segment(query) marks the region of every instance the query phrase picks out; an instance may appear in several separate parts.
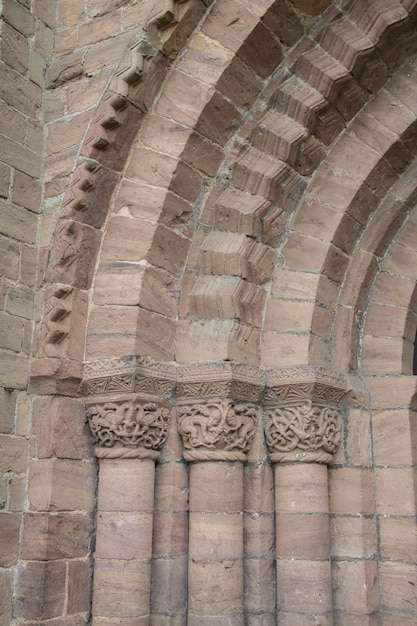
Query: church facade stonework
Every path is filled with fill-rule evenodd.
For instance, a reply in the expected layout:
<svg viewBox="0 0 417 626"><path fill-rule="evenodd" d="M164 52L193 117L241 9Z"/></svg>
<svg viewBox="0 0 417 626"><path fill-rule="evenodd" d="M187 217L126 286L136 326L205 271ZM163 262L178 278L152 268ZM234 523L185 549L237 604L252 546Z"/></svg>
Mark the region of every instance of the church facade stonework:
<svg viewBox="0 0 417 626"><path fill-rule="evenodd" d="M416 508L417 160L417 0L2 0L0 54L0 302L0 626L83 626L404 626L417 624Z"/></svg>

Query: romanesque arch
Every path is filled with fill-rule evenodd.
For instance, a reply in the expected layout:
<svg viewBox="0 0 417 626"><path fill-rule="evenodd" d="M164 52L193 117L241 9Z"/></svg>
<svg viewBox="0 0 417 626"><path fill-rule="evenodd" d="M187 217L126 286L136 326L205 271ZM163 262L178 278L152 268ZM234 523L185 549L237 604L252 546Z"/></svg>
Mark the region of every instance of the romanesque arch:
<svg viewBox="0 0 417 626"><path fill-rule="evenodd" d="M95 535L92 624L336 624L411 624L416 619L415 568L409 557L413 544L415 436L412 355L416 330L415 311L415 101L416 10L413 2L271 2L186 0L138 5L136 18L145 25L121 48L120 61L99 101L86 113L80 147L68 157L63 198L39 298L43 302L31 375L35 444L29 491L32 520L24 527L20 590L42 572L41 597L57 595L65 601L33 616L20 602L17 617L88 623L90 597L76 586L88 587L91 548L86 537ZM81 551L66 551L54 562L55 526L63 509L68 519L88 519ZM41 517L48 530L42 562L27 548L30 525ZM89 435L82 432L85 406L100 468L95 521L95 470ZM57 86L64 77L61 57L49 68L49 80ZM77 443L60 454L59 444L72 433L72 419L79 431ZM41 446L42 414L48 414L52 437ZM402 452L396 456L387 442L386 431ZM398 505L397 486L404 488L404 505Z"/></svg>

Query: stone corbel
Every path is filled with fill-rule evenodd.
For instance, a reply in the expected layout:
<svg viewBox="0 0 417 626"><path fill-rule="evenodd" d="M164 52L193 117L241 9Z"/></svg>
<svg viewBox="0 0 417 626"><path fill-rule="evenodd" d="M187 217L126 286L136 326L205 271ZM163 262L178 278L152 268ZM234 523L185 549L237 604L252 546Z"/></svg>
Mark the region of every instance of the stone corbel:
<svg viewBox="0 0 417 626"><path fill-rule="evenodd" d="M275 463L290 462L330 463L339 445L341 440L340 404L346 392L345 380L339 375L319 368L310 367L267 372L267 383L264 401L264 430L271 461Z"/></svg>
<svg viewBox="0 0 417 626"><path fill-rule="evenodd" d="M179 372L176 393L178 398L177 409L178 430L182 438L184 449L183 454L185 461L244 461L255 434L260 415L259 401L263 390L263 374L255 368L229 363L211 363L182 368Z"/></svg>

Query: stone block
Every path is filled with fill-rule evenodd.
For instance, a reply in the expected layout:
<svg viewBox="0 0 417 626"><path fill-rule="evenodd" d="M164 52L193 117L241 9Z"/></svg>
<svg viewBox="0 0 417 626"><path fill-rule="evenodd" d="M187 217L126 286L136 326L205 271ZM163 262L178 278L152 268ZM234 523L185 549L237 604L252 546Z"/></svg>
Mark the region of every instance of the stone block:
<svg viewBox="0 0 417 626"><path fill-rule="evenodd" d="M78 77L82 74L82 64L83 52L76 50L69 53L58 56L49 66L46 73L46 87L58 87L68 81Z"/></svg>
<svg viewBox="0 0 417 626"><path fill-rule="evenodd" d="M40 87L22 77L15 71L6 67L2 67L2 81L0 87L0 98L10 105L16 108L19 112L35 119L40 109L42 101L42 91ZM13 165L31 175L40 176L40 161L38 155L32 155L34 162L27 161L28 151L22 146L6 140L2 137L2 144L0 153L9 165ZM27 162L28 163L27 170L22 166ZM17 1L12 4L18 5ZM19 163L22 167L18 167Z"/></svg>
<svg viewBox="0 0 417 626"><path fill-rule="evenodd" d="M244 542L244 553L247 558L273 558L275 555L275 527L273 514L257 513L245 513L244 518L243 538Z"/></svg>
<svg viewBox="0 0 417 626"><path fill-rule="evenodd" d="M217 88L220 93L232 101L237 108L249 109L255 100L261 88L261 80L252 68L247 67L238 57L234 57L229 65L220 78L217 84Z"/></svg>
<svg viewBox="0 0 417 626"><path fill-rule="evenodd" d="M74 613L89 612L91 603L92 571L91 563L88 561L73 561L68 563L68 598L67 611L69 614ZM88 618L86 616L86 624Z"/></svg>
<svg viewBox="0 0 417 626"><path fill-rule="evenodd" d="M225 559L218 562L197 562L193 560L189 562L189 612L194 615L209 616L219 616L223 617L239 615L242 611L243 589L243 565L242 560L234 561Z"/></svg>
<svg viewBox="0 0 417 626"><path fill-rule="evenodd" d="M330 520L330 529L332 556L336 558L369 559L375 558L377 551L377 537L375 524L374 520L368 518L358 517L332 516Z"/></svg>
<svg viewBox="0 0 417 626"><path fill-rule="evenodd" d="M156 225L150 221L141 219L135 219L130 216L115 216L110 219L104 239L103 246L102 259L108 261L131 262L139 262L147 259L156 230Z"/></svg>
<svg viewBox="0 0 417 626"><path fill-rule="evenodd" d="M121 15L120 11L112 11L110 14L98 17L88 23L81 25L79 29L79 43L80 47L87 46L92 46L100 41L107 40L117 35L121 29Z"/></svg>
<svg viewBox="0 0 417 626"><path fill-rule="evenodd" d="M0 512L0 567L10 567L16 564L18 560L19 546L19 538L21 519L21 513Z"/></svg>
<svg viewBox="0 0 417 626"><path fill-rule="evenodd" d="M28 562L24 568L20 571L17 586L17 596L15 608L16 617L23 618L29 620L42 620L51 618L61 616L64 610L65 598L66 574L66 563L62 561L54 562Z"/></svg>
<svg viewBox="0 0 417 626"><path fill-rule="evenodd" d="M12 600L13 596L12 583L12 571L0 570L0 623L6 625L11 623L12 619Z"/></svg>
<svg viewBox="0 0 417 626"><path fill-rule="evenodd" d="M103 559L116 559L135 560L150 559L152 555L152 513L128 512L109 512L101 511L98 513L97 528L96 551L96 558Z"/></svg>
<svg viewBox="0 0 417 626"><path fill-rule="evenodd" d="M253 68L256 73L264 79L269 77L282 60L283 55L280 43L273 35L271 31L260 21L246 38L243 44L238 51L237 55L248 67Z"/></svg>
<svg viewBox="0 0 417 626"><path fill-rule="evenodd" d="M417 442L412 434L412 426L413 414L407 409L399 409L388 411L378 411L374 413L372 420L374 453L376 465L386 466L412 465L417 451Z"/></svg>
<svg viewBox="0 0 417 626"><path fill-rule="evenodd" d="M8 291L6 302L6 311L13 316L26 319L32 319L33 315L34 297L34 293L32 288L22 285L18 287L11 287Z"/></svg>
<svg viewBox="0 0 417 626"><path fill-rule="evenodd" d="M195 561L220 561L224 558L226 560L234 560L242 558L243 552L243 516L239 513L230 513L226 515L223 513L209 513L191 512L189 522L190 541L189 542L189 558Z"/></svg>
<svg viewBox="0 0 417 626"><path fill-rule="evenodd" d="M155 462L150 459L133 460L129 459L105 459L100 461L98 501L100 511L115 512L152 512L154 507L154 496L153 491Z"/></svg>
<svg viewBox="0 0 417 626"><path fill-rule="evenodd" d="M187 566L187 557L181 558L159 559L153 560L152 573L151 612L157 614L163 614L173 616L184 614L186 612Z"/></svg>
<svg viewBox="0 0 417 626"><path fill-rule="evenodd" d="M174 120L189 128L193 128L206 104L210 99L213 90L206 84L177 70L170 73L166 87L156 106L156 113L163 117Z"/></svg>
<svg viewBox="0 0 417 626"><path fill-rule="evenodd" d="M78 396L80 385L83 375L83 367L80 362L55 358L39 358L32 361L30 384L30 393L50 395L55 394L70 396Z"/></svg>
<svg viewBox="0 0 417 626"><path fill-rule="evenodd" d="M375 481L376 503L377 512L381 514L411 516L415 514L415 476L416 470L412 468L379 468L375 470Z"/></svg>
<svg viewBox="0 0 417 626"><path fill-rule="evenodd" d="M240 48L242 43L255 27L257 23L257 17L248 11L235 0L229 0L220 6L215 6L204 23L202 31L214 40L218 42L231 51L236 52Z"/></svg>
<svg viewBox="0 0 417 626"><path fill-rule="evenodd" d="M147 616L149 611L150 587L150 562L131 560L126 561L113 559L108 560L102 559L95 559L94 579L93 614L98 617L113 618L113 624L115 618L136 618L137 623L138 618Z"/></svg>
<svg viewBox="0 0 417 626"><path fill-rule="evenodd" d="M24 172L15 171L13 180L12 197L13 202L36 213L40 213L41 193L41 188L39 180L37 180L23 173Z"/></svg>
<svg viewBox="0 0 417 626"><path fill-rule="evenodd" d="M86 74L96 72L104 68L108 68L112 65L116 66L120 61L128 46L132 38L131 30L89 47L84 57L84 71Z"/></svg>
<svg viewBox="0 0 417 626"><path fill-rule="evenodd" d="M417 530L414 518L396 518L392 519L381 516L379 520L380 548L382 558L399 561L402 560L406 561L410 559L410 555L415 554L417 547Z"/></svg>
<svg viewBox="0 0 417 626"><path fill-rule="evenodd" d="M20 278L23 284L30 286L34 286L36 278L36 258L37 252L35 248L21 244L20 249L21 256L20 257Z"/></svg>
<svg viewBox="0 0 417 626"><path fill-rule="evenodd" d="M265 559L255 559L247 559L244 564L245 580L245 593L244 597L245 613L245 622L246 620L246 612L251 612L259 614L273 612L275 608L276 598L276 583L275 562L273 558ZM260 620L260 624L265 623Z"/></svg>
<svg viewBox="0 0 417 626"><path fill-rule="evenodd" d="M196 131L211 141L223 147L239 125L241 116L237 109L231 104L218 92L214 92L210 100L205 106L195 128Z"/></svg>
<svg viewBox="0 0 417 626"><path fill-rule="evenodd" d="M26 505L27 493L26 494L27 487L26 476L15 476L10 479L9 486L10 495L9 502L9 511L20 512L24 510Z"/></svg>
<svg viewBox="0 0 417 626"><path fill-rule="evenodd" d="M28 441L22 437L17 437L5 434L6 435L0 435L0 473L12 472L17 474L22 473L26 470L27 463Z"/></svg>
<svg viewBox="0 0 417 626"><path fill-rule="evenodd" d="M0 215L1 219L0 232L5 235L23 243L34 244L36 240L37 225L38 217L32 212L20 207L12 205L1 199L0 200Z"/></svg>
<svg viewBox="0 0 417 626"><path fill-rule="evenodd" d="M7 313L0 313L0 347L18 352L21 350L22 344L23 320Z"/></svg>
<svg viewBox="0 0 417 626"><path fill-rule="evenodd" d="M63 283L81 289L88 289L91 284L94 267L92 260L96 257L101 241L101 233L94 228L76 221L63 219L58 221L54 237L54 241L50 256L46 275L49 282Z"/></svg>
<svg viewBox="0 0 417 626"><path fill-rule="evenodd" d="M85 8L83 0L75 0L71 1L65 0L59 3L58 7L57 16L57 21L61 26L66 27L78 25L85 21L86 16L85 13Z"/></svg>
<svg viewBox="0 0 417 626"><path fill-rule="evenodd" d="M332 567L333 587L333 598L335 609L353 613L367 614L377 611L379 598L377 582L377 566L376 562L352 562L343 561L333 563Z"/></svg>
<svg viewBox="0 0 417 626"><path fill-rule="evenodd" d="M17 397L17 393L11 389L5 389L1 387L0 390L0 433L10 434L14 432L16 407Z"/></svg>
<svg viewBox="0 0 417 626"><path fill-rule="evenodd" d="M190 203L196 202L203 190L203 179L200 173L181 160L177 165L169 185L169 189L176 194L187 201L192 202Z"/></svg>
<svg viewBox="0 0 417 626"><path fill-rule="evenodd" d="M371 470L365 469L340 468L329 470L329 492L330 512L341 514L370 514L374 513L375 507L373 488L373 479Z"/></svg>
<svg viewBox="0 0 417 626"><path fill-rule="evenodd" d="M294 558L317 559L324 559L329 558L330 554L329 519L321 515L279 514L276 516L276 549L278 558Z"/></svg>
<svg viewBox="0 0 417 626"><path fill-rule="evenodd" d="M155 482L156 486L155 495L155 510L171 512L171 510L180 511L188 511L188 498L189 494L188 485L188 475L186 463L173 461L169 463L157 464ZM174 422L170 428L175 429Z"/></svg>
<svg viewBox="0 0 417 626"><path fill-rule="evenodd" d="M102 308L99 307L92 310L89 321L87 348L87 359L107 358L127 355L136 353L138 309L130 306L117 306Z"/></svg>
<svg viewBox="0 0 417 626"><path fill-rule="evenodd" d="M28 40L19 32L5 22L4 21L2 29L2 34L0 54L2 60L11 68L17 71L24 76L28 68L29 58Z"/></svg>
<svg viewBox="0 0 417 626"><path fill-rule="evenodd" d="M79 145L81 143L84 136L92 114L88 112L74 115L65 121L60 121L48 125L48 130L47 149L49 154L53 154L69 148L75 145Z"/></svg>
<svg viewBox="0 0 417 626"><path fill-rule="evenodd" d="M417 566L411 563L389 562L380 562L379 569L379 573L381 600L381 610L398 611L397 623L402 624L402 618L406 619L409 616L416 617L416 600L415 587L417 584Z"/></svg>
<svg viewBox="0 0 417 626"><path fill-rule="evenodd" d="M154 511L153 541L153 557L157 559L170 558L187 555L188 551L188 513L185 511Z"/></svg>
<svg viewBox="0 0 417 626"><path fill-rule="evenodd" d="M200 462L192 465L190 469L190 495L189 508L190 512L211 512L234 513L241 513L243 509L243 470L242 463L212 462ZM218 484L227 485L227 489L218 490Z"/></svg>
<svg viewBox="0 0 417 626"><path fill-rule="evenodd" d="M30 467L28 495L32 509L36 511L69 511L73 510L91 512L95 506L95 488L96 480L94 464L80 461L55 459L32 460Z"/></svg>
<svg viewBox="0 0 417 626"><path fill-rule="evenodd" d="M36 453L38 458L47 458L53 456L60 458L73 459L92 458L93 454L90 434L86 427L85 407L77 399L54 397L36 397L33 405L32 430L36 443Z"/></svg>
<svg viewBox="0 0 417 626"><path fill-rule="evenodd" d="M277 603L279 611L319 615L331 613L331 591L330 562L326 561L286 560L277 560Z"/></svg>
<svg viewBox="0 0 417 626"><path fill-rule="evenodd" d="M291 465L283 465L279 464L275 465L275 509L281 513L327 513L328 507L327 468L325 465L300 463Z"/></svg>
<svg viewBox="0 0 417 626"><path fill-rule="evenodd" d="M83 557L89 552L90 540L93 529L93 521L90 515L72 514L29 513L24 516L24 522L20 555L22 559L36 561L49 561L67 558Z"/></svg>

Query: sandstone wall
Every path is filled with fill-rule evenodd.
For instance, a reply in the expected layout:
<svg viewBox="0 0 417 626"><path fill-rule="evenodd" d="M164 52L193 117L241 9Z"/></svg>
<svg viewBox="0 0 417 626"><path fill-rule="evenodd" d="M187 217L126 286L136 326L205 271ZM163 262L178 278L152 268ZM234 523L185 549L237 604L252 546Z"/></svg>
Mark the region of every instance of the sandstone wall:
<svg viewBox="0 0 417 626"><path fill-rule="evenodd" d="M24 512L27 506L27 482L30 453L31 405L26 392L36 305L35 294L38 277L36 265L40 215L42 210L42 188L44 139L43 128L43 105L44 73L53 51L53 30L55 26L55 2L23 1L7 0L1 3L0 100L0 262L1 269L0 372L1 387L0 395L0 622L8 625L11 621L13 589L19 558L19 539L23 526Z"/></svg>

